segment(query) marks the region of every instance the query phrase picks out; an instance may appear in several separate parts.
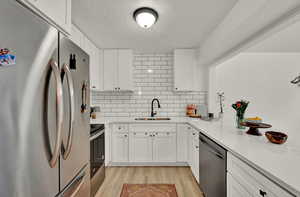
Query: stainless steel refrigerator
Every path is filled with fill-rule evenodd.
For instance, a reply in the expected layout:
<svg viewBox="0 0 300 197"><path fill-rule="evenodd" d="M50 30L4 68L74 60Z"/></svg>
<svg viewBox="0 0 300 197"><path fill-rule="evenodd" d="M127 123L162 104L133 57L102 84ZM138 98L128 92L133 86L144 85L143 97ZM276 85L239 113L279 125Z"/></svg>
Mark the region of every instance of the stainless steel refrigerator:
<svg viewBox="0 0 300 197"><path fill-rule="evenodd" d="M0 97L1 101L0 122L0 196L15 197L42 197L67 196L82 197L90 196L89 135L89 94L88 90L89 84L89 56L66 37L40 18L14 0L1 0L0 9Z"/></svg>

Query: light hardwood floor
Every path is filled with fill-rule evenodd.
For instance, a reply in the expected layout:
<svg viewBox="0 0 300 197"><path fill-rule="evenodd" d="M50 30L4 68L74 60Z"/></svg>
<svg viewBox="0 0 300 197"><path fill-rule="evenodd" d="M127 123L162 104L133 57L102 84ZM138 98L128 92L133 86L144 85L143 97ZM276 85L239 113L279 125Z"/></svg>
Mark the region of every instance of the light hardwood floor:
<svg viewBox="0 0 300 197"><path fill-rule="evenodd" d="M121 190L124 183L135 184L175 184L178 195L178 197L203 197L202 193L197 184L190 170L190 168L186 167L108 167L106 170L106 177L104 182L97 193L95 197L120 197Z"/></svg>

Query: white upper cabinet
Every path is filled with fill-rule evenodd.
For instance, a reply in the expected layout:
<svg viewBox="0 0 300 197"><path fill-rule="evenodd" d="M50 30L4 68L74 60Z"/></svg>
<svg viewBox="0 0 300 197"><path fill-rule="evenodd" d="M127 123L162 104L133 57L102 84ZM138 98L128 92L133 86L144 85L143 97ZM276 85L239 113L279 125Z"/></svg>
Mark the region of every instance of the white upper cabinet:
<svg viewBox="0 0 300 197"><path fill-rule="evenodd" d="M109 50L104 50L103 54L104 54L103 58L104 70L104 91L117 91L118 85L118 50L112 49L107 49Z"/></svg>
<svg viewBox="0 0 300 197"><path fill-rule="evenodd" d="M101 51L86 37L83 38L82 48L87 52L89 56L90 76L90 86L91 90L95 91L99 91L103 90L103 87L101 85L100 80L102 79L100 71L101 66L100 61L100 56L99 58Z"/></svg>
<svg viewBox="0 0 300 197"><path fill-rule="evenodd" d="M133 91L133 81L132 77L133 67L132 60L133 62L133 55L132 50L126 49L105 49L104 52L104 58L103 56L104 61L103 66L104 70L103 71L104 77L103 75L104 81L104 91Z"/></svg>
<svg viewBox="0 0 300 197"><path fill-rule="evenodd" d="M27 6L36 13L49 22L53 25L60 29L62 31L67 34L70 34L71 30L71 0L18 0Z"/></svg>
<svg viewBox="0 0 300 197"><path fill-rule="evenodd" d="M197 64L196 50L192 49L176 49L174 52L174 91L205 91L206 89L206 73L205 69L201 69Z"/></svg>
<svg viewBox="0 0 300 197"><path fill-rule="evenodd" d="M98 49L93 42L90 41L76 26L72 25L70 39L82 49L89 55L89 59L90 79L90 89L94 91L102 91L103 89L103 51Z"/></svg>
<svg viewBox="0 0 300 197"><path fill-rule="evenodd" d="M81 47L83 46L84 36L82 32L74 25L72 25L71 28L71 32L70 39L76 44Z"/></svg>
<svg viewBox="0 0 300 197"><path fill-rule="evenodd" d="M118 82L120 90L128 91L132 91L133 89L133 74L132 76L133 70L133 55L132 50L122 49L120 50L118 50Z"/></svg>
<svg viewBox="0 0 300 197"><path fill-rule="evenodd" d="M100 81L102 78L100 74L101 74L100 69L101 68L100 59L99 57L100 53L99 49L94 45L92 43L91 48L90 63L90 86L92 90L98 90L98 91L103 89L104 88L100 86L101 82Z"/></svg>

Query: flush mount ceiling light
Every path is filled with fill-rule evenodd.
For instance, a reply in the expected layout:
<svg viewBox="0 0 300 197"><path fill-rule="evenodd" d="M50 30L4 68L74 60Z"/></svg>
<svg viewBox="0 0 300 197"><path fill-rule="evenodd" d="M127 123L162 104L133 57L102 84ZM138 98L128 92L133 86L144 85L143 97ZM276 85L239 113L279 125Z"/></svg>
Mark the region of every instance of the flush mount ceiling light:
<svg viewBox="0 0 300 197"><path fill-rule="evenodd" d="M133 15L134 19L137 23L137 24L143 28L147 29L149 28L157 22L158 18L158 14L154 9L147 7L143 7L136 10L135 10Z"/></svg>

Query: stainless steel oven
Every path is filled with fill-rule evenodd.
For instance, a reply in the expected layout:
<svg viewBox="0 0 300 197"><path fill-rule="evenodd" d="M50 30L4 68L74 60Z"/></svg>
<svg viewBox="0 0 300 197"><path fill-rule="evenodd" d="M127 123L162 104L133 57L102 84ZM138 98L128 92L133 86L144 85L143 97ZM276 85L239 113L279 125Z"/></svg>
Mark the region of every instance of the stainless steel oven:
<svg viewBox="0 0 300 197"><path fill-rule="evenodd" d="M96 193L103 182L105 177L105 129L103 124L91 124L90 141L90 161L91 173L90 171L91 177L91 197L95 196Z"/></svg>

